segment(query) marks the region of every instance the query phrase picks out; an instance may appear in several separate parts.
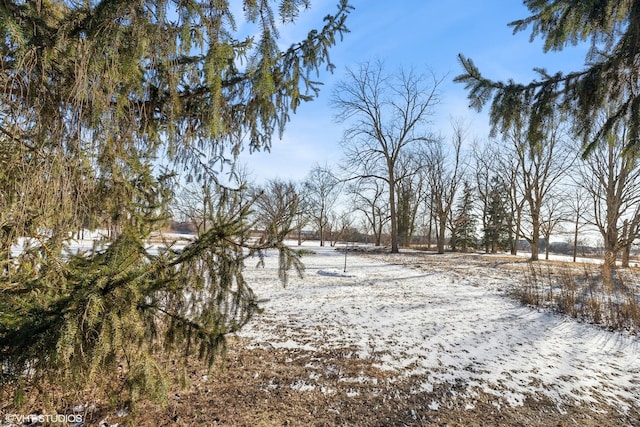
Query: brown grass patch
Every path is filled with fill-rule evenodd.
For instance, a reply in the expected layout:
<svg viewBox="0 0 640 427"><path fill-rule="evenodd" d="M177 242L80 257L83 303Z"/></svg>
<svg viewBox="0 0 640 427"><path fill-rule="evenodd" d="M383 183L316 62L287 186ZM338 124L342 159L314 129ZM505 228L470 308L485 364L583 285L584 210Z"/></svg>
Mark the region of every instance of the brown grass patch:
<svg viewBox="0 0 640 427"><path fill-rule="evenodd" d="M228 352L211 371L195 360L186 373L186 387L180 387L182 372L177 372L167 365L172 384L168 401L164 404L144 401L139 404L134 413L118 414L122 409L92 395L90 387L82 393L74 392L59 394L52 404L59 413L69 413L72 407L82 403L91 409L83 413L87 426L97 426L101 423L142 426L435 426L593 426L640 425L640 414L621 414L614 408L602 406L594 408L566 405L561 407L539 396L529 396L522 407L510 407L495 396L476 390L469 391L465 384L433 384L433 390L425 391L418 389L424 378L402 378L391 372L379 370L368 360L354 358L351 349L322 352L266 348L247 349L245 340L230 339ZM0 414L42 412L37 390L30 390L30 404L18 410L4 400Z"/></svg>
<svg viewBox="0 0 640 427"><path fill-rule="evenodd" d="M604 285L599 267L583 265L581 270L575 266L564 264L530 264L525 274L521 285L515 289L515 295L525 304L544 307L569 316L613 330L625 331L635 334L640 333L640 288L637 284L637 272L630 270L616 270L613 285Z"/></svg>

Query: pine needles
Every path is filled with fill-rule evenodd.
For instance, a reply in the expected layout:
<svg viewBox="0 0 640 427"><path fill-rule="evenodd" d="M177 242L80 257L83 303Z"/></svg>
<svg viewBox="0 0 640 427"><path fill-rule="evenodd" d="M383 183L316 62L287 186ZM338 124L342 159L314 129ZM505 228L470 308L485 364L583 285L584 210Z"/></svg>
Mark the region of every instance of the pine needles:
<svg viewBox="0 0 640 427"><path fill-rule="evenodd" d="M308 77L323 64L330 65L328 50L347 29L344 24L351 7L342 0L335 14L326 18L324 27L282 53L278 47L274 10L280 10L286 20L294 19L309 2L282 0L280 9L265 3L246 2L250 17L264 28L261 43L238 38L229 2L134 1L104 0L99 2L11 1L0 3L0 69L0 331L0 385L13 387L19 402L27 386L44 382L76 388L93 381L111 385L104 393L132 403L142 395L161 398L167 388L157 357L174 357L182 363L195 354L210 363L224 348L224 336L238 330L259 310L253 293L243 277L244 260L272 247L280 250L283 281L288 269L302 270L298 254L283 245L284 232L263 245L250 244L252 202L239 192L223 191L217 205L206 212L206 225L195 240L182 249L171 243L150 247L148 237L171 217L171 201L182 183L194 180L217 189L214 167L229 152L236 154L246 145L255 150L268 149L274 132L281 131L300 101L313 99L319 85ZM107 229L107 237L90 249L75 253L69 239L83 230Z"/></svg>

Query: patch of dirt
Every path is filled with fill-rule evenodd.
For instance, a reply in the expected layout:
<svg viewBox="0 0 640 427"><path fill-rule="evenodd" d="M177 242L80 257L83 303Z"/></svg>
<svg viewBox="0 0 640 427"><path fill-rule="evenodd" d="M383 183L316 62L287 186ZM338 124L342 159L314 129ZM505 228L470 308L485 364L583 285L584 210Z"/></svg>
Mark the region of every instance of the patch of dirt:
<svg viewBox="0 0 640 427"><path fill-rule="evenodd" d="M493 395L477 390L469 391L465 385L437 385L428 390L416 388L426 380L418 377L399 380L392 373L375 368L372 361L354 358L351 348L322 353L299 350L273 349L266 344L254 349L244 339L234 338L229 340L229 351L211 371L195 360L187 373L187 386L181 389L179 372L169 370L173 385L166 404L141 402L134 413L126 413L103 402L86 405L93 410L84 413L85 426L111 425L160 426L445 426L603 426L640 425L640 414L623 414L613 407L558 406L550 401L534 396L527 397L523 406L511 407ZM5 413L25 412L10 409L10 405L2 405ZM82 396L85 404L92 401L92 396Z"/></svg>

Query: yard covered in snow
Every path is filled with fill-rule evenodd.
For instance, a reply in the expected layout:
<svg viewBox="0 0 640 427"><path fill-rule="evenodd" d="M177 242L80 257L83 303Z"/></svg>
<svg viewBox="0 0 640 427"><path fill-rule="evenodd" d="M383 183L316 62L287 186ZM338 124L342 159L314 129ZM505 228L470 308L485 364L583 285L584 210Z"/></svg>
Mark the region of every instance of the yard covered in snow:
<svg viewBox="0 0 640 427"><path fill-rule="evenodd" d="M521 256L448 253L443 255L407 250L395 255L381 252L348 251L345 262L345 251L304 242L305 277L292 276L284 288L278 277L278 253L267 251L264 267L257 266L258 258L247 260L244 274L263 308L236 336L228 336L228 351L211 369L194 358L186 372L168 360L161 361L169 376L169 400L163 403L144 402L135 415L92 396L91 383L86 390L62 391L57 410L68 413L78 406L93 408L82 413L87 425L187 426L200 425L249 426L431 426L640 426L640 336L627 332L616 332L547 310L523 305L513 294L526 281L529 263ZM41 402L33 401L32 409L41 408Z"/></svg>
<svg viewBox="0 0 640 427"><path fill-rule="evenodd" d="M304 278L293 277L284 289L277 279L277 255L267 256L266 268L255 268L248 262L246 274L265 310L238 334L246 340L248 349L300 351L324 353L339 350L344 358L370 361L372 365L387 372L393 382L411 381L412 393L429 395L428 409L435 412L459 405L470 411L488 395L495 410L526 406L536 401L551 402L560 420L570 406L594 413L619 412L625 424L640 422L640 341L638 336L610 331L565 316L521 305L510 293L523 276L524 260L514 258L512 263L490 255L405 252L398 255L348 253L344 272L345 253L306 242L304 247L316 253L302 257L307 269ZM309 378L287 385L297 391L319 391L327 395L335 391L318 380L327 373L319 366L309 363ZM372 380L358 376L340 380L356 383ZM443 387L450 391L437 396L432 391ZM346 397L356 397L359 392L355 390Z"/></svg>

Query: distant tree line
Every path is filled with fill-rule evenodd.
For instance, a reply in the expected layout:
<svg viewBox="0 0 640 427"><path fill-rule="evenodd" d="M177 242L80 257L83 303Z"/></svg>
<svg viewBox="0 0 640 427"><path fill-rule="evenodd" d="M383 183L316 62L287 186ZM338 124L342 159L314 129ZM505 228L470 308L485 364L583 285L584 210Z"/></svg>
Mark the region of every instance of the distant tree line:
<svg viewBox="0 0 640 427"><path fill-rule="evenodd" d="M539 259L541 250L546 258L554 247L573 255L594 254L593 245L617 253L623 266L629 266L629 256L640 235L640 164L637 158L623 152L626 143L624 128L595 149L593 155L583 159L560 115L548 129L544 145L530 145L524 132L511 131L501 139L488 141L471 138L470 129L461 122L452 122L452 137L448 140L426 132L429 136L401 150L394 168L394 198L388 196L390 189L387 172L373 174L374 164L367 166L354 160L355 151L364 156L362 149L345 143L344 162L332 165L316 165L302 182L272 180L260 185L248 184L252 194L262 201L256 204L253 214L261 221L278 217L285 228L281 232L300 243L305 239L317 239L324 245L348 240L366 242L378 246L388 245L388 250L393 252L393 229L391 221L394 214L398 248L419 246L443 254L446 250L519 253L524 247L533 261ZM384 160L384 154L371 145L366 156L373 163L377 154ZM585 243L599 235L599 242ZM265 235L271 234L263 227Z"/></svg>

